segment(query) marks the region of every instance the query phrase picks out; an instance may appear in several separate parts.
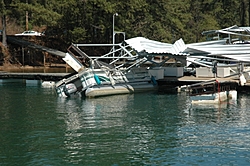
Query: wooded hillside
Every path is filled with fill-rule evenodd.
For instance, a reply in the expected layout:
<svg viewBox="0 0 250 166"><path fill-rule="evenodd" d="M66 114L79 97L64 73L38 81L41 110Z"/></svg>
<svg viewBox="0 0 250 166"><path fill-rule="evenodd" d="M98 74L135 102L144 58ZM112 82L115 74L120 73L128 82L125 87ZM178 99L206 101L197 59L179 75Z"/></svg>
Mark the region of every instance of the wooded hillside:
<svg viewBox="0 0 250 166"><path fill-rule="evenodd" d="M171 43L181 37L186 43L197 42L205 39L200 33L205 30L218 29L228 27L233 25L244 26L249 26L250 22L249 13L250 7L250 0L160 0L129 0L125 1L109 0L3 0L0 4L0 8L2 16L6 16L7 24L7 34L20 33L26 29L26 18L28 18L28 29L36 29L40 30L47 29L46 33L49 35L56 35L69 43L112 43L113 16L115 20L114 27L115 31L126 32L126 38L141 36L154 40ZM8 27L8 22L15 22L15 26ZM118 16L113 15L118 12Z"/></svg>
<svg viewBox="0 0 250 166"><path fill-rule="evenodd" d="M28 14L28 29L33 29L39 27L46 27L49 33L57 34L58 37L63 39L69 43L112 43L113 14L118 13L115 17L114 30L126 33L126 38L141 36L154 40L166 42L172 42L181 38L187 43L195 42L203 40L201 32L205 30L218 29L228 27L233 25L244 26L250 26L249 12L250 0L160 0L129 0L125 1L109 0L20 0L3 0L0 4L1 15L6 15L7 19L13 21L22 28L22 32L26 26L26 10ZM20 33L12 31L7 25L7 32Z"/></svg>

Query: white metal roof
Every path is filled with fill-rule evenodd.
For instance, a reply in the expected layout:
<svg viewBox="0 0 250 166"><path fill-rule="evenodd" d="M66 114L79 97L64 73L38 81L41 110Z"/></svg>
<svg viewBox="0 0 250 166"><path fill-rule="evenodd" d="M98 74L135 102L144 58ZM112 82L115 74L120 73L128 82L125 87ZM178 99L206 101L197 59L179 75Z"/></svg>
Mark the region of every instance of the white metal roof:
<svg viewBox="0 0 250 166"><path fill-rule="evenodd" d="M211 30L202 32L203 35L213 34L220 33L236 35L241 35L239 36L243 35L245 36L247 34L250 34L250 27L239 27L236 25L233 26L219 30ZM246 34L242 34L244 31Z"/></svg>
<svg viewBox="0 0 250 166"><path fill-rule="evenodd" d="M250 54L250 44L236 44L222 45L218 44L220 45L212 45L198 46L188 46L187 44L187 49L183 51L190 54L201 54L216 55L225 55L223 54L235 55Z"/></svg>
<svg viewBox="0 0 250 166"><path fill-rule="evenodd" d="M192 57L194 58L196 54L198 59L199 58L201 58L198 56L203 56L203 58L214 56L215 56L219 59L223 58L227 58L232 59L238 61L245 62L249 62L250 64L250 44L239 44L235 45L215 45L208 47L210 46L205 46L188 47L185 51L186 53L190 53L188 57Z"/></svg>
<svg viewBox="0 0 250 166"><path fill-rule="evenodd" d="M174 44L165 43L152 40L147 39L143 37L135 37L137 38L132 38L124 41L130 46L130 47L134 49L138 52L142 52L144 51L150 54L154 53L157 54L172 54L174 55L181 54L186 48L185 44L182 39L177 40Z"/></svg>
<svg viewBox="0 0 250 166"><path fill-rule="evenodd" d="M145 52L151 54L161 54L187 56L193 59L195 55L196 56L204 56L202 57L211 56L215 56L221 58L229 58L238 61L250 62L250 44L228 44L227 39L221 40L210 41L195 43L187 44L186 45L182 39L177 40L174 44L165 43L147 39L143 37L135 37L137 38L132 38L125 41L129 46L138 52ZM238 35L242 32L248 33L249 35L243 35L246 36L250 36L250 31L250 27L239 27L235 25L231 27L220 30L215 30L203 32L203 34L219 33L234 34Z"/></svg>

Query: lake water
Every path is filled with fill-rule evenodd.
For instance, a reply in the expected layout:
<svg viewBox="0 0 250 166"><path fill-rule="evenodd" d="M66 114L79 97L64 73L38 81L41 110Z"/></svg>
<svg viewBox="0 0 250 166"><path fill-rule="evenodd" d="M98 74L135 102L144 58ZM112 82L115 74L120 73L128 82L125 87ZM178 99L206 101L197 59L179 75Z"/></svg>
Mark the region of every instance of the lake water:
<svg viewBox="0 0 250 166"><path fill-rule="evenodd" d="M192 106L186 93L172 94L144 93L103 97L92 99L76 98L66 99L57 97L53 90L23 83L0 83L0 93L0 162L0 166L19 165L31 166L38 165L83 165L104 166L153 165L248 165L250 161L250 106L250 94L238 94L238 101L229 101L220 105L200 106Z"/></svg>

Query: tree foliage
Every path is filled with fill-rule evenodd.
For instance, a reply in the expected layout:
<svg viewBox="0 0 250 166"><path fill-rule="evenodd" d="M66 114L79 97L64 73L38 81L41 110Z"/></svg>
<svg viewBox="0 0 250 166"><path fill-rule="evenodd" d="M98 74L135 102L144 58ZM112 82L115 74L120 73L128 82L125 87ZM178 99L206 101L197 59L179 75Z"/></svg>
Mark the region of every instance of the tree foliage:
<svg viewBox="0 0 250 166"><path fill-rule="evenodd" d="M115 31L126 32L126 38L141 36L154 40L166 42L173 42L182 37L186 43L201 41L205 39L201 35L201 31L228 27L234 25L245 26L249 26L250 22L249 13L250 0L166 0L129 0L125 1L107 0L4 0L1 1L0 6L1 13L7 13L8 16L16 19L18 24L25 27L25 12L28 11L29 15L29 27L32 28L36 26L44 26L48 29L57 29L60 37L70 43L74 42L81 43L112 43L112 35L113 19L114 13L120 14L114 18L115 22L114 26Z"/></svg>

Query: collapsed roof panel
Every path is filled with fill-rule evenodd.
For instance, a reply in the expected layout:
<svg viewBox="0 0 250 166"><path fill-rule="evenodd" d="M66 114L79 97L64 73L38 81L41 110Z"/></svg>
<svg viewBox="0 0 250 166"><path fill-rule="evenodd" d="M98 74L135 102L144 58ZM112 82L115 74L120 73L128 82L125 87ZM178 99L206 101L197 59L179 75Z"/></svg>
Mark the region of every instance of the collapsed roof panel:
<svg viewBox="0 0 250 166"><path fill-rule="evenodd" d="M250 62L250 58L248 58L250 54L250 44L228 44L226 39L222 40L209 41L196 43L187 44L186 45L182 39L177 40L174 44L165 43L151 40L147 39L143 37L135 37L137 38L132 38L124 41L128 44L128 45L139 53L142 52L149 54L147 55L153 54L153 55L157 54L161 55L182 56L192 57L197 56L210 57L217 56L219 60L219 58L226 58L233 59L237 61L239 61ZM227 31L231 30L232 31L236 31L237 26L233 26L227 29L223 29L223 31Z"/></svg>
<svg viewBox="0 0 250 166"><path fill-rule="evenodd" d="M183 40L181 39L177 40L174 44L165 43L147 39L143 37L135 37L137 38L132 38L124 41L129 45L129 46L138 52L146 52L150 54L166 54L179 55L183 55L183 52L186 48L186 46Z"/></svg>

